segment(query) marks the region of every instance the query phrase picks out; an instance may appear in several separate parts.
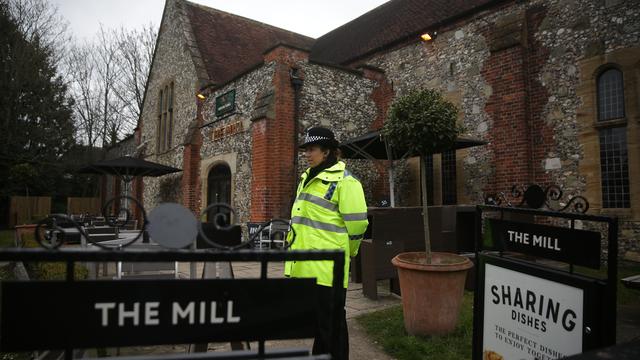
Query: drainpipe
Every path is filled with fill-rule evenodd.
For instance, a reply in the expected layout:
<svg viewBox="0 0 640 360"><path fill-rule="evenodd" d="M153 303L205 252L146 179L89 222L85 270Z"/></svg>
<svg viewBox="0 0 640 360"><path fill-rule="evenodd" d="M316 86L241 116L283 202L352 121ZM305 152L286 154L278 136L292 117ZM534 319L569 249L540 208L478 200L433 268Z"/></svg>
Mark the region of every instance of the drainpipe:
<svg viewBox="0 0 640 360"><path fill-rule="evenodd" d="M292 85L294 89L294 108L293 119L294 123L293 140L293 162L294 166L293 177L294 177L293 182L292 196L294 197L292 200L292 205L295 200L295 195L297 188L297 181L298 177L297 173L298 165L298 154L299 132L299 117L300 91L303 84L303 80L300 76L298 68L291 68L290 73L290 80Z"/></svg>

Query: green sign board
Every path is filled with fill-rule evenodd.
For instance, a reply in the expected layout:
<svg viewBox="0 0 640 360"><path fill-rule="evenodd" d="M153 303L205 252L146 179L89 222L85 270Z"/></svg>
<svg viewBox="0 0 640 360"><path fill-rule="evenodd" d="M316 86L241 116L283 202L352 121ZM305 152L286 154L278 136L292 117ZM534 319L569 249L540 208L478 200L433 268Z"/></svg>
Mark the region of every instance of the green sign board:
<svg viewBox="0 0 640 360"><path fill-rule="evenodd" d="M221 116L233 112L235 109L235 89L234 89L216 97L216 116Z"/></svg>

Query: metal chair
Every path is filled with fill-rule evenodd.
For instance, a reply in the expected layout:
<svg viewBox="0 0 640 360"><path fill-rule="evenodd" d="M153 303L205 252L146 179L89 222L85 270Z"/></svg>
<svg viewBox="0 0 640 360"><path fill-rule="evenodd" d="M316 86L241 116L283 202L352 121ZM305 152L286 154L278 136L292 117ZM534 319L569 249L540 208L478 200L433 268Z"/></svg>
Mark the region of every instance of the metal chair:
<svg viewBox="0 0 640 360"><path fill-rule="evenodd" d="M290 224L275 223L270 221L268 226L266 226L260 234L258 242L258 248L262 250L264 249L283 248L286 246L286 241L287 233L289 232Z"/></svg>

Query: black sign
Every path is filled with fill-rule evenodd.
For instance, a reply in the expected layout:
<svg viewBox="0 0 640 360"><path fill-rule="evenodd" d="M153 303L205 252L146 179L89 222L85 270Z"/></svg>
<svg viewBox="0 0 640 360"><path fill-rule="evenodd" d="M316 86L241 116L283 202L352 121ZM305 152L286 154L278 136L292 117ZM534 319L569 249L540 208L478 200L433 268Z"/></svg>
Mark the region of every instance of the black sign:
<svg viewBox="0 0 640 360"><path fill-rule="evenodd" d="M195 343L305 338L313 338L316 314L315 279L237 279L233 280L167 280L149 281L142 280L65 282L59 281L1 282L0 331L0 351L20 351L42 349L82 348L177 343Z"/></svg>
<svg viewBox="0 0 640 360"><path fill-rule="evenodd" d="M217 116L221 116L228 113L235 111L235 89L216 97L216 107L215 111Z"/></svg>
<svg viewBox="0 0 640 360"><path fill-rule="evenodd" d="M258 223L248 222L247 225L248 232L250 237L257 233L260 227L264 225L264 223Z"/></svg>
<svg viewBox="0 0 640 360"><path fill-rule="evenodd" d="M526 254L598 269L600 265L600 244L601 240L600 233L597 232L535 224L489 219L487 228L485 232L485 239L493 241L493 245L497 250L518 252Z"/></svg>

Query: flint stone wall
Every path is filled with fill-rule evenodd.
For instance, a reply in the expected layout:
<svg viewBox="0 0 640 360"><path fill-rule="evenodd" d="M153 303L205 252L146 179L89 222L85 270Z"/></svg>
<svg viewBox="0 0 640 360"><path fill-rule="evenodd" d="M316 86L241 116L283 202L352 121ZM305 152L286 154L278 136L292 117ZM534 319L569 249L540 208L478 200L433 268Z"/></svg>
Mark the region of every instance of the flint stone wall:
<svg viewBox="0 0 640 360"><path fill-rule="evenodd" d="M301 91L300 112L300 140L304 135L304 131L313 126L323 126L332 129L338 141L342 142L365 134L371 130L370 126L376 117L377 109L371 95L376 85L375 81L364 78L360 73L347 71L311 62L302 64L301 69L304 75L304 84ZM374 169L371 161L366 160L344 159L348 169L362 182L367 204L374 205L377 201L373 193L374 185L380 175ZM308 166L302 152L298 159L298 173L301 174Z"/></svg>
<svg viewBox="0 0 640 360"><path fill-rule="evenodd" d="M540 1L513 4L479 14L469 21L439 34L434 41L426 43L418 42L373 57L366 62L382 69L393 84L397 97L418 88L433 88L441 90L445 94L456 94L461 100L459 105L467 135L481 139L490 139L490 134L494 129L492 120L484 109L493 90L481 73L489 58L491 37L497 35L489 31L505 19L521 16L532 9L542 9L544 17L533 35L534 40L549 54L542 58L541 71L530 75L542 86L548 97L543 103L541 114L537 114L551 130L550 149L544 158L533 164L535 171L543 174L569 194L579 195L585 193L585 177L578 172L579 163L585 154L578 140L578 124L576 114L582 100L575 94L579 83L579 64L581 60L609 53L617 49L640 46L640 6L634 1L574 0ZM457 175L464 177L464 192L472 202L479 203L483 201L484 190L495 171L490 148L486 146L469 149L464 161L464 172ZM622 253L629 251L638 252L640 223L623 218L620 242ZM404 164L398 164L398 194L406 190L406 178L402 176Z"/></svg>
<svg viewBox="0 0 640 360"><path fill-rule="evenodd" d="M198 81L194 64L186 42L185 33L188 29L177 3L173 1L168 1L162 25L159 32L157 47L148 83L142 117L141 143L143 147L145 160L152 161L179 168L183 167L183 150L190 124L196 117L196 94ZM144 205L148 212L161 202L176 202L181 203L181 181L182 173L176 173L157 178L144 178ZM172 141L170 149L161 153L157 153L157 124L159 93L170 82L174 82L174 119Z"/></svg>
<svg viewBox="0 0 640 360"><path fill-rule="evenodd" d="M222 87L209 95L203 107L204 124L209 124L201 130L203 141L201 152L202 163L209 165L201 172L202 196L202 209L206 208L207 204L206 190L208 172L217 163L208 163L207 159L227 154L235 154L236 164L229 164L232 175L232 206L237 211L238 223L244 224L249 221L249 217L251 202L251 169L252 161L251 118L257 98L261 95L272 90L272 81L275 67L275 63L268 63ZM236 109L232 115L224 115L218 118L215 113L215 98L235 89L235 103ZM231 125L238 122L242 124L242 130L234 134L224 135L218 139L214 140L214 133Z"/></svg>

